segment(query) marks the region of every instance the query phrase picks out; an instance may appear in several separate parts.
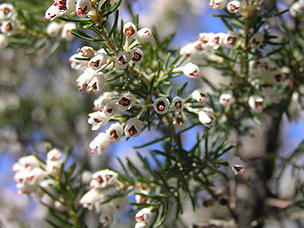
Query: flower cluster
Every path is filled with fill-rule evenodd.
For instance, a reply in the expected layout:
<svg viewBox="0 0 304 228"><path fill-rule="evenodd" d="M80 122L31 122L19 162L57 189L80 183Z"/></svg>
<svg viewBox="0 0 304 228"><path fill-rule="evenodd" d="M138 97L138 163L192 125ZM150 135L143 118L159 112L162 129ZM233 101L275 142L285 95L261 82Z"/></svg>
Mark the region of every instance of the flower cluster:
<svg viewBox="0 0 304 228"><path fill-rule="evenodd" d="M61 35L62 39L68 40L72 40L73 39L72 30L76 29L76 24L72 22L64 23L51 22L48 26L47 29L47 34L51 37L57 37L61 30Z"/></svg>
<svg viewBox="0 0 304 228"><path fill-rule="evenodd" d="M210 0L209 6L214 9L217 10L221 10L225 8L226 7L228 12L231 13L236 13L240 10L241 6L241 2L237 0L234 0L229 2L226 0Z"/></svg>
<svg viewBox="0 0 304 228"><path fill-rule="evenodd" d="M36 157L32 155L23 157L18 160L18 162L13 165L12 170L15 173L14 178L19 194L29 194L39 199L45 203L54 203L56 207L60 207L59 201L53 202L48 195L43 193L40 188L43 188L48 190L51 186L55 185L55 181L49 175L55 177L60 175L60 171L62 164L62 159L61 161L62 153L57 149L53 149L47 153L47 158L46 163L40 162Z"/></svg>
<svg viewBox="0 0 304 228"><path fill-rule="evenodd" d="M16 19L17 15L17 13L15 9L12 4L2 3L4 4L0 4L0 21L1 25L0 44L0 49L4 48L8 43L8 37L17 33L18 29L18 23Z"/></svg>
<svg viewBox="0 0 304 228"><path fill-rule="evenodd" d="M95 213L99 214L99 221L103 228L107 226L113 221L113 216L115 212L118 212L124 208L126 201L124 198L117 198L105 203L104 202L109 199L109 197L118 193L121 189L123 185L118 178L118 174L111 170L105 169L107 170L102 170L94 173L90 182L89 191L83 195L79 202L83 207L95 212Z"/></svg>

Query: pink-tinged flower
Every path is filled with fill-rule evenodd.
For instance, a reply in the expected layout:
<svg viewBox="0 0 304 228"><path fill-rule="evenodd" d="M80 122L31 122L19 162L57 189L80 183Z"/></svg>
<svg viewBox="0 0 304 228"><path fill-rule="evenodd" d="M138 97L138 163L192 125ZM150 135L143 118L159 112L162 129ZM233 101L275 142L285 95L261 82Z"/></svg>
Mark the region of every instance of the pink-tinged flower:
<svg viewBox="0 0 304 228"><path fill-rule="evenodd" d="M53 4L46 10L45 15L45 20L53 20L57 17L64 15L66 13L73 13L75 10L75 0L55 0Z"/></svg>
<svg viewBox="0 0 304 228"><path fill-rule="evenodd" d="M227 0L210 0L209 6L214 9L217 10L219 10L224 9L227 3Z"/></svg>
<svg viewBox="0 0 304 228"><path fill-rule="evenodd" d="M228 33L224 38L223 42L226 46L230 47L234 47L237 43L239 38L238 37L236 34L232 33Z"/></svg>
<svg viewBox="0 0 304 228"><path fill-rule="evenodd" d="M184 103L183 99L182 99L179 97L175 97L172 101L172 106L174 110L178 111L182 111L184 108Z"/></svg>
<svg viewBox="0 0 304 228"><path fill-rule="evenodd" d="M103 74L97 74L97 76L93 77L93 78L88 85L86 91L88 94L92 92L94 93L101 92L104 87L106 80L106 79Z"/></svg>
<svg viewBox="0 0 304 228"><path fill-rule="evenodd" d="M1 31L4 35L9 36L13 35L17 33L17 24L13 21L4 21L3 23L2 21L1 30Z"/></svg>
<svg viewBox="0 0 304 228"><path fill-rule="evenodd" d="M170 106L170 101L165 97L161 97L159 98L158 98L154 101L153 106L154 110L159 114L163 114L167 113Z"/></svg>
<svg viewBox="0 0 304 228"><path fill-rule="evenodd" d="M99 53L97 54L89 61L88 66L92 68L93 70L98 71L103 65L107 63L108 57L107 55L102 53Z"/></svg>
<svg viewBox="0 0 304 228"><path fill-rule="evenodd" d="M63 39L67 40L71 40L73 39L72 30L76 29L76 24L72 22L68 22L70 23L67 23L63 26L62 33L61 35Z"/></svg>
<svg viewBox="0 0 304 228"><path fill-rule="evenodd" d="M233 157L230 161L229 159L229 164L233 171L235 175L242 174L246 173L245 172L245 168L244 163L239 157Z"/></svg>
<svg viewBox="0 0 304 228"><path fill-rule="evenodd" d="M220 96L219 101L219 103L224 106L228 106L233 102L233 98L231 94L229 93L224 93Z"/></svg>
<svg viewBox="0 0 304 228"><path fill-rule="evenodd" d="M111 170L107 169L103 170L101 170L97 172L96 172L92 175L92 179L90 183L90 188L95 188L100 190L106 188L110 186L120 186L121 184L118 180L118 174L115 172Z"/></svg>
<svg viewBox="0 0 304 228"><path fill-rule="evenodd" d="M118 110L122 112L126 111L131 108L131 107L135 105L136 101L136 97L132 94L131 93L128 93L124 94L118 99L117 104Z"/></svg>
<svg viewBox="0 0 304 228"><path fill-rule="evenodd" d="M108 102L105 106L103 111L105 114L106 115L110 117L114 115L118 112L118 108L117 101L119 100L112 100Z"/></svg>
<svg viewBox="0 0 304 228"><path fill-rule="evenodd" d="M151 211L154 209L150 207L148 208L144 208L137 212L135 216L136 222L139 223L143 223L147 225L149 225L153 219L155 215L155 213Z"/></svg>
<svg viewBox="0 0 304 228"><path fill-rule="evenodd" d="M80 17L86 17L88 13L88 12L92 10L92 6L90 1L88 0L79 0L76 5L76 14Z"/></svg>
<svg viewBox="0 0 304 228"><path fill-rule="evenodd" d="M239 10L241 6L241 5L240 1L236 0L232 1L227 4L227 9L229 12L230 13L237 13Z"/></svg>
<svg viewBox="0 0 304 228"><path fill-rule="evenodd" d="M16 15L16 11L12 4L2 3L4 4L0 4L0 21L6 20L10 20L10 19L14 20L15 19L17 14Z"/></svg>
<svg viewBox="0 0 304 228"><path fill-rule="evenodd" d="M198 102L203 103L205 102L207 98L207 94L200 90L196 90L192 92L191 97L193 99L197 101Z"/></svg>
<svg viewBox="0 0 304 228"><path fill-rule="evenodd" d="M248 103L252 110L259 112L263 111L265 105L264 100L265 99L259 96L251 96L249 99Z"/></svg>
<svg viewBox="0 0 304 228"><path fill-rule="evenodd" d="M79 89L81 91L88 86L88 85L92 79L96 76L96 72L92 69L90 68L86 68L82 74L80 75L76 81L77 82L77 86Z"/></svg>
<svg viewBox="0 0 304 228"><path fill-rule="evenodd" d="M116 59L115 63L115 67L118 69L125 69L128 65L128 61L129 63L130 59L129 53L123 52L119 52L119 53Z"/></svg>
<svg viewBox="0 0 304 228"><path fill-rule="evenodd" d="M182 70L185 76L192 78L198 78L199 76L199 74L200 70L198 66L190 62L188 63L182 67Z"/></svg>
<svg viewBox="0 0 304 228"><path fill-rule="evenodd" d="M174 118L173 124L177 127L181 129L182 128L184 128L187 124L187 118L185 114L183 113L185 112L179 112Z"/></svg>
<svg viewBox="0 0 304 228"><path fill-rule="evenodd" d="M138 63L142 62L143 58L143 52L138 48L133 48L130 53L130 57L131 59L134 63Z"/></svg>
<svg viewBox="0 0 304 228"><path fill-rule="evenodd" d="M14 172L18 172L28 170L26 171L39 167L40 163L36 157L31 155L30 156L26 156L19 159L18 162L13 165L12 170Z"/></svg>
<svg viewBox="0 0 304 228"><path fill-rule="evenodd" d="M105 150L110 144L111 142L108 137L106 133L99 133L93 140L89 145L89 146L91 150L90 154L102 154Z"/></svg>
<svg viewBox="0 0 304 228"><path fill-rule="evenodd" d="M218 49L224 42L224 38L225 40L226 34L224 33L214 33L216 34L212 34L210 40L209 45L214 49Z"/></svg>
<svg viewBox="0 0 304 228"><path fill-rule="evenodd" d="M118 143L124 132L122 125L118 122L117 122L113 124L106 130L106 133L111 141L115 141L113 142Z"/></svg>
<svg viewBox="0 0 304 228"><path fill-rule="evenodd" d="M100 129L101 126L103 126L109 122L110 118L109 116L105 115L105 113L103 112L98 111L96 112L90 113L89 116L88 123L93 125L91 129L95 131L96 130Z"/></svg>
<svg viewBox="0 0 304 228"><path fill-rule="evenodd" d="M204 108L198 112L199 120L202 124L208 127L214 126L216 123L216 118L215 118L213 110L210 108L206 107Z"/></svg>
<svg viewBox="0 0 304 228"><path fill-rule="evenodd" d="M137 29L135 25L132 22L128 22L124 24L123 31L126 36L130 38L134 37L136 35Z"/></svg>
<svg viewBox="0 0 304 228"><path fill-rule="evenodd" d="M136 203L140 203L141 204L146 203L150 200L146 197L141 195L135 194L135 199ZM149 191L145 190L141 190L140 193L147 195L149 195Z"/></svg>
<svg viewBox="0 0 304 228"><path fill-rule="evenodd" d="M136 137L141 133L143 126L143 122L136 118L132 118L128 120L124 129L125 135L128 137Z"/></svg>
<svg viewBox="0 0 304 228"><path fill-rule="evenodd" d="M194 47L193 43L190 43L182 47L180 51L180 55L184 56L189 57L195 54L196 54L197 50Z"/></svg>
<svg viewBox="0 0 304 228"><path fill-rule="evenodd" d="M252 49L261 47L264 41L264 34L261 32L256 33L251 39L250 42L250 46Z"/></svg>
<svg viewBox="0 0 304 228"><path fill-rule="evenodd" d="M143 28L139 30L136 34L136 38L139 43L143 43L149 41L151 37L152 33L150 29L148 28Z"/></svg>

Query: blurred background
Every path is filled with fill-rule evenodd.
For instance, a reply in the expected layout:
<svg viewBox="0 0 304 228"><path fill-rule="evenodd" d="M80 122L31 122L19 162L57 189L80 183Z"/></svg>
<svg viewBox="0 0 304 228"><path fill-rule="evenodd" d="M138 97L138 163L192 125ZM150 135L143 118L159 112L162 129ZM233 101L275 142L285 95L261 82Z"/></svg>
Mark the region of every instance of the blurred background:
<svg viewBox="0 0 304 228"><path fill-rule="evenodd" d="M68 58L82 45L81 41L74 39L73 41L65 44L52 55L48 57L48 49L42 49L34 55L25 55L23 49L18 50L10 48L2 50L0 60L0 227L46 227L44 220L47 210L32 200L29 196L17 195L15 186L10 169L19 157L36 152L40 157L45 157L45 145L47 141L62 150L68 146L73 148L73 159L81 161L89 160L90 167L94 170L110 167L120 170L115 156L135 158L132 146L148 142L151 135L156 136L156 132L145 132L137 138L111 146L102 156L88 155L89 150L88 145L94 136L87 123L88 115L92 109L91 105L94 97L78 91L75 83L78 73L70 69ZM178 48L187 43L195 40L199 32L225 32L226 30L221 20L210 16L214 11L209 8L207 0L128 0L121 7L121 15L125 21L133 15L139 13L141 26L156 26L160 35L167 35L173 32L177 32L172 44L172 48ZM287 155L303 140L304 132L304 125L303 114L298 104L294 102L292 109L292 121L285 118L280 133L281 145L279 151L281 157ZM255 136L243 138L246 146L245 152L249 160L254 157L259 155L265 146L265 134L270 118L265 116L266 124L261 127L256 127ZM277 188L282 198L288 199L293 197L298 180L291 168L286 167ZM200 223L214 216L214 211L208 208L203 208L192 215L190 204L184 215L185 224ZM281 218L269 217L266 227L301 227L290 218ZM207 68L202 70L213 80L222 80L218 71ZM249 198L250 194L244 185L238 189L240 197ZM191 138L191 130L185 138L186 147L192 145ZM204 85L191 85L191 88L200 88ZM303 182L304 176L299 174ZM187 220L191 215L192 221ZM43 4L51 4L51 1Z"/></svg>

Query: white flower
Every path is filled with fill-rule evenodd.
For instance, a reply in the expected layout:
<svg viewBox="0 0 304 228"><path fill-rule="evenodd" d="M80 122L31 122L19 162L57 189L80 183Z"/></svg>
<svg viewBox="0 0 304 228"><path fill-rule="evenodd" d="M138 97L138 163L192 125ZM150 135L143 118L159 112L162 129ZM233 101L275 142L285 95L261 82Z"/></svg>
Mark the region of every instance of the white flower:
<svg viewBox="0 0 304 228"><path fill-rule="evenodd" d="M217 10L219 10L224 9L227 3L227 0L210 0L209 6L214 9Z"/></svg>
<svg viewBox="0 0 304 228"><path fill-rule="evenodd" d="M135 195L135 199L136 203L140 203L141 204L146 203L148 202L148 198L144 196L136 194ZM149 195L149 191L145 190L141 190L140 193L147 195Z"/></svg>
<svg viewBox="0 0 304 228"><path fill-rule="evenodd" d="M152 33L150 29L148 28L143 28L139 30L136 34L136 38L139 43L143 43L150 40Z"/></svg>
<svg viewBox="0 0 304 228"><path fill-rule="evenodd" d="M135 63L140 63L142 61L143 57L143 53L139 48L135 48L131 50L130 55L131 60Z"/></svg>
<svg viewBox="0 0 304 228"><path fill-rule="evenodd" d="M131 22L128 22L124 24L123 31L126 36L130 38L134 37L136 34L137 30L135 25Z"/></svg>
<svg viewBox="0 0 304 228"><path fill-rule="evenodd" d="M118 122L115 122L117 123L111 125L107 130L106 132L110 140L112 140L116 143L118 143L124 132L122 125Z"/></svg>
<svg viewBox="0 0 304 228"><path fill-rule="evenodd" d="M81 92L84 88L86 88L90 82L96 75L95 71L94 70L90 68L86 68L83 73L79 76L76 82L77 82L77 86Z"/></svg>
<svg viewBox="0 0 304 228"><path fill-rule="evenodd" d="M118 111L118 107L117 102L119 100L112 100L110 101L105 105L104 110L105 115L110 116L111 116L115 115Z"/></svg>
<svg viewBox="0 0 304 228"><path fill-rule="evenodd" d="M3 21L1 20L15 19L16 15L16 11L14 7L13 6L13 5L5 3L1 4L0 5L0 20Z"/></svg>
<svg viewBox="0 0 304 228"><path fill-rule="evenodd" d="M189 57L190 56L196 53L196 49L194 47L193 43L190 43L181 48L180 53L180 55Z"/></svg>
<svg viewBox="0 0 304 228"><path fill-rule="evenodd" d="M140 133L143 127L143 122L136 118L131 118L127 121L124 131L126 136L129 137L137 137Z"/></svg>
<svg viewBox="0 0 304 228"><path fill-rule="evenodd" d="M231 47L235 46L236 45L238 40L238 36L236 34L232 33L228 33L224 38L223 42L226 46Z"/></svg>
<svg viewBox="0 0 304 228"><path fill-rule="evenodd" d="M108 123L108 122L110 119L110 117L104 114L106 113L99 111L91 113L89 115L88 123L93 125L91 129L95 131L96 130L97 130L102 126L103 126Z"/></svg>
<svg viewBox="0 0 304 228"><path fill-rule="evenodd" d="M185 114L183 113L185 112L180 112L182 113L178 113L174 118L173 124L177 126L179 128L184 128L187 124L187 119Z"/></svg>
<svg viewBox="0 0 304 228"><path fill-rule="evenodd" d="M207 94L203 92L200 90L197 90L193 91L191 95L192 99L193 99L201 103L204 103L205 102L207 98Z"/></svg>
<svg viewBox="0 0 304 228"><path fill-rule="evenodd" d="M54 22L52 22L48 25L47 30L47 34L52 37L54 37L58 35L62 27L62 25L58 23Z"/></svg>
<svg viewBox="0 0 304 228"><path fill-rule="evenodd" d="M199 40L203 45L207 45L210 41L213 35L212 33L200 33L199 36Z"/></svg>
<svg viewBox="0 0 304 228"><path fill-rule="evenodd" d="M52 150L48 152L47 156L46 169L49 173L56 175L60 169L62 165L61 156L62 158L62 153L57 149L52 149Z"/></svg>
<svg viewBox="0 0 304 228"><path fill-rule="evenodd" d="M251 108L252 109L256 111L261 112L263 109L265 105L264 103L264 99L262 97L258 96L251 96L249 99L249 105Z"/></svg>
<svg viewBox="0 0 304 228"><path fill-rule="evenodd" d="M128 110L129 109L133 106L134 106L136 101L136 97L132 94L130 93L125 93L127 94L123 94L118 100L117 103L118 107L117 105L119 111L123 112Z"/></svg>
<svg viewBox="0 0 304 228"><path fill-rule="evenodd" d="M7 45L8 43L8 41L7 36L6 36L2 34L0 34L0 50L4 49Z"/></svg>
<svg viewBox="0 0 304 228"><path fill-rule="evenodd" d="M46 10L45 15L45 20L52 20L59 16L61 16L65 14L66 13L71 13L75 11L75 0L55 0L53 4Z"/></svg>
<svg viewBox="0 0 304 228"><path fill-rule="evenodd" d="M228 106L233 102L233 98L231 94L229 93L224 93L220 96L219 101L219 103L224 106Z"/></svg>
<svg viewBox="0 0 304 228"><path fill-rule="evenodd" d="M235 175L237 175L241 173L241 174L245 173L245 170L243 161L238 157L233 157L230 161L229 159L229 164L233 171Z"/></svg>
<svg viewBox="0 0 304 228"><path fill-rule="evenodd" d="M88 58L93 58L95 55L95 51L92 47L86 46L85 46L81 47L81 48L77 50L79 54L83 57Z"/></svg>
<svg viewBox="0 0 304 228"><path fill-rule="evenodd" d="M145 223L147 226L152 221L155 214L155 213L152 212L152 209L154 209L150 207L148 208L144 208L137 212L135 216L136 222L139 223Z"/></svg>
<svg viewBox="0 0 304 228"><path fill-rule="evenodd" d="M217 49L222 45L226 36L226 34L224 33L216 33L212 35L210 39L209 44L212 48Z"/></svg>
<svg viewBox="0 0 304 228"><path fill-rule="evenodd" d="M251 46L249 47L254 48L258 48L263 44L264 40L264 34L261 32L256 33L253 37L252 37L250 42Z"/></svg>
<svg viewBox="0 0 304 228"><path fill-rule="evenodd" d="M216 123L216 118L215 118L213 110L210 108L206 107L204 108L198 112L199 120L201 123L208 127L214 126Z"/></svg>
<svg viewBox="0 0 304 228"><path fill-rule="evenodd" d="M79 53L72 55L69 59L69 63L71 63L71 68L77 70L85 70L85 69L87 66L88 61L86 60L80 60L84 57Z"/></svg>
<svg viewBox="0 0 304 228"><path fill-rule="evenodd" d="M172 106L174 110L179 111L183 110L184 108L184 103L183 99L182 99L179 97L175 97L172 101Z"/></svg>
<svg viewBox="0 0 304 228"><path fill-rule="evenodd" d="M185 76L192 78L196 78L200 76L199 75L200 70L198 66L190 62L188 63L182 67L182 70Z"/></svg>
<svg viewBox="0 0 304 228"><path fill-rule="evenodd" d="M39 184L47 175L47 173L41 169L39 168L35 168L25 174L25 178L22 183L17 184L17 186L21 191L23 193L29 194L34 192L38 190Z"/></svg>
<svg viewBox="0 0 304 228"><path fill-rule="evenodd" d="M98 71L103 65L107 63L108 56L106 54L100 53L96 55L89 61L88 66L92 68L93 70Z"/></svg>
<svg viewBox="0 0 304 228"><path fill-rule="evenodd" d="M44 19L45 21L50 20L54 20L56 17L61 16L62 16L62 12L61 14L60 12L56 6L55 7L53 3L46 11L44 17Z"/></svg>
<svg viewBox="0 0 304 228"><path fill-rule="evenodd" d="M237 13L239 10L241 6L241 5L240 1L236 0L229 2L227 6L227 10L231 13Z"/></svg>
<svg viewBox="0 0 304 228"><path fill-rule="evenodd" d="M86 208L90 210L95 210L98 212L102 211L101 210L100 205L101 202L105 200L105 195L100 192L100 191L96 189L92 189L89 191L84 195L82 197L79 202L79 204Z"/></svg>
<svg viewBox="0 0 304 228"><path fill-rule="evenodd" d="M270 68L267 62L265 61L260 60L256 60L254 61L250 61L250 65L249 63L251 73L257 75L255 76L264 77L266 75L267 78L269 78L270 70Z"/></svg>
<svg viewBox="0 0 304 228"><path fill-rule="evenodd" d="M86 91L88 94L92 92L94 93L99 92L102 90L106 81L106 79L103 74L97 74L97 76L92 79L88 85Z"/></svg>
<svg viewBox="0 0 304 228"><path fill-rule="evenodd" d="M130 57L128 53L124 52L119 52L119 53L115 62L115 67L118 69L124 69L127 67L129 60L130 62Z"/></svg>
<svg viewBox="0 0 304 228"><path fill-rule="evenodd" d="M79 17L87 17L85 16L89 13L88 12L92 10L92 6L90 1L88 0L79 0L76 5L76 12Z"/></svg>
<svg viewBox="0 0 304 228"><path fill-rule="evenodd" d="M291 16L293 17L300 16L302 13L303 15L304 9L304 1L298 1L296 2L290 6L289 11Z"/></svg>
<svg viewBox="0 0 304 228"><path fill-rule="evenodd" d="M158 98L154 101L153 106L154 110L159 114L163 114L167 113L170 106L170 104L169 100L165 97L162 97Z"/></svg>
<svg viewBox="0 0 304 228"><path fill-rule="evenodd" d="M13 165L12 170L13 172L17 172L27 170L27 171L39 167L40 163L38 159L35 156L31 155L30 156L26 156L19 159L18 162Z"/></svg>
<svg viewBox="0 0 304 228"><path fill-rule="evenodd" d="M3 22L2 23L1 28L1 32L6 35L9 36L16 34L17 30L17 26L15 22L13 21L5 21Z"/></svg>
<svg viewBox="0 0 304 228"><path fill-rule="evenodd" d="M103 211L101 215L99 217L99 221L101 225L101 227L108 227L113 221L113 217L110 213L106 213Z"/></svg>
<svg viewBox="0 0 304 228"><path fill-rule="evenodd" d="M47 157L47 161L57 161L61 159L62 155L62 154L59 150L55 148L48 152Z"/></svg>
<svg viewBox="0 0 304 228"><path fill-rule="evenodd" d="M145 223L143 222L138 222L135 224L135 228L145 228L149 226Z"/></svg>
<svg viewBox="0 0 304 228"><path fill-rule="evenodd" d="M71 40L73 39L72 30L76 29L76 24L72 22L69 22L67 23L63 26L62 33L61 35L63 39L67 40Z"/></svg>
<svg viewBox="0 0 304 228"><path fill-rule="evenodd" d="M97 154L102 154L106 148L110 145L111 142L108 137L106 133L99 133L93 140L89 145L89 146L91 150L90 154L95 154L97 151Z"/></svg>
<svg viewBox="0 0 304 228"><path fill-rule="evenodd" d="M106 104L111 100L112 100L112 95L113 97L112 93L108 92L104 92L99 98L94 101L94 110L99 110L103 109Z"/></svg>
<svg viewBox="0 0 304 228"><path fill-rule="evenodd" d="M115 186L119 185L118 176L119 175L115 172L111 170L107 169L103 170L101 170L97 172L95 172L92 176L92 180L90 184L90 188L104 189L105 188L109 186Z"/></svg>

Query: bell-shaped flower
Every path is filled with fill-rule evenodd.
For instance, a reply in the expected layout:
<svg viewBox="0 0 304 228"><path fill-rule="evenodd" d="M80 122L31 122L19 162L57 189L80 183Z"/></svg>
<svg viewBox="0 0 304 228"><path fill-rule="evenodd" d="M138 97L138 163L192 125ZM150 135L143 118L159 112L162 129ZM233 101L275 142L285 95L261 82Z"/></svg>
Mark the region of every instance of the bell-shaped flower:
<svg viewBox="0 0 304 228"><path fill-rule="evenodd" d="M93 154L97 153L98 154L102 154L105 150L110 144L111 142L109 138L106 133L99 133L93 140L89 145L91 152L89 153Z"/></svg>
<svg viewBox="0 0 304 228"><path fill-rule="evenodd" d="M88 85L86 91L88 94L92 92L95 93L100 92L103 88L106 81L106 79L103 74L98 74L97 76L93 77L93 78Z"/></svg>
<svg viewBox="0 0 304 228"><path fill-rule="evenodd" d="M178 111L182 111L184 108L184 103L183 99L180 98L180 97L177 97L173 98L172 102L172 106L174 110Z"/></svg>
<svg viewBox="0 0 304 228"><path fill-rule="evenodd" d="M105 105L104 110L105 115L110 116L108 117L115 115L118 111L118 109L117 100L112 100L110 101Z"/></svg>
<svg viewBox="0 0 304 228"><path fill-rule="evenodd" d="M128 22L124 24L123 31L126 36L130 38L134 37L136 35L137 29L135 25L132 22Z"/></svg>
<svg viewBox="0 0 304 228"><path fill-rule="evenodd" d="M225 40L226 34L224 33L216 33L212 35L210 39L209 44L213 49L218 49L224 42L224 38Z"/></svg>
<svg viewBox="0 0 304 228"><path fill-rule="evenodd" d="M259 112L261 112L263 109L265 105L264 100L265 99L259 96L251 96L249 99L248 103L252 110Z"/></svg>
<svg viewBox="0 0 304 228"><path fill-rule="evenodd" d="M117 122L113 124L107 129L107 131L106 132L110 140L115 141L113 142L118 143L124 132L122 125L118 122Z"/></svg>
<svg viewBox="0 0 304 228"><path fill-rule="evenodd" d="M91 188L103 189L109 186L117 186L118 182L118 174L115 172L109 169L104 169L106 170L101 170L97 172L95 172L92 176L92 180L90 184L90 188Z"/></svg>
<svg viewBox="0 0 304 228"><path fill-rule="evenodd" d="M85 46L81 47L81 48L77 50L79 54L83 57L88 58L93 58L95 55L95 51L92 47L86 46Z"/></svg>
<svg viewBox="0 0 304 228"><path fill-rule="evenodd" d="M66 23L63 27L61 37L66 40L71 40L73 39L72 30L76 29L76 24L72 22L70 22Z"/></svg>
<svg viewBox="0 0 304 228"><path fill-rule="evenodd" d="M258 48L263 44L264 40L264 34L262 32L258 32L251 38L250 42L250 46L253 50L253 48Z"/></svg>
<svg viewBox="0 0 304 228"><path fill-rule="evenodd" d="M143 122L141 121L137 118L130 118L127 122L125 127L124 130L126 136L129 137L136 137L141 133L143 126Z"/></svg>
<svg viewBox="0 0 304 228"><path fill-rule="evenodd" d="M184 112L179 112L174 118L173 124L177 127L181 129L182 128L184 128L187 124L187 118Z"/></svg>
<svg viewBox="0 0 304 228"><path fill-rule="evenodd" d="M101 126L103 126L109 122L110 118L109 116L105 115L105 113L103 112L98 111L96 112L90 113L89 116L88 123L93 125L91 129L95 131L96 130L100 129Z"/></svg>
<svg viewBox="0 0 304 228"><path fill-rule="evenodd" d="M138 48L133 48L130 53L130 57L133 62L136 63L140 63L143 59L143 52Z"/></svg>
<svg viewBox="0 0 304 228"><path fill-rule="evenodd" d="M4 35L9 36L13 35L17 33L17 24L13 21L4 21L3 23L2 21L1 30L1 31Z"/></svg>
<svg viewBox="0 0 304 228"><path fill-rule="evenodd" d="M92 6L90 1L88 0L78 0L77 4L76 5L76 14L80 17L86 17L88 13L88 12L92 10Z"/></svg>
<svg viewBox="0 0 304 228"><path fill-rule="evenodd" d="M88 66L92 68L93 70L98 71L103 65L107 63L108 56L107 55L102 53L99 53L97 54L89 61Z"/></svg>
<svg viewBox="0 0 304 228"><path fill-rule="evenodd" d="M119 53L115 61L115 67L118 69L125 69L128 65L129 60L130 62L130 57L128 53L124 52L119 52Z"/></svg>
<svg viewBox="0 0 304 228"><path fill-rule="evenodd" d="M148 28L143 28L139 30L136 34L136 38L139 43L143 43L149 41L151 37L152 33L150 29Z"/></svg>
<svg viewBox="0 0 304 228"><path fill-rule="evenodd" d="M224 9L227 3L227 0L210 0L209 6L214 9L217 10L219 10Z"/></svg>
<svg viewBox="0 0 304 228"><path fill-rule="evenodd" d="M220 96L219 101L219 103L224 106L228 106L233 102L233 98L231 94L229 93L224 93Z"/></svg>
<svg viewBox="0 0 304 228"><path fill-rule="evenodd" d="M113 215L109 213L105 213L103 210L102 213L99 217L99 221L101 225L101 227L108 227L112 224L113 220Z"/></svg>
<svg viewBox="0 0 304 228"><path fill-rule="evenodd" d="M117 104L118 110L122 112L126 111L132 107L136 102L136 98L133 94L129 93L125 93L127 94L124 94L118 99Z"/></svg>
<svg viewBox="0 0 304 228"><path fill-rule="evenodd" d="M113 95L111 94L113 93L108 92L104 92L99 98L94 101L94 110L97 110L102 111L105 105L111 100L112 100Z"/></svg>
<svg viewBox="0 0 304 228"><path fill-rule="evenodd" d="M59 23L55 22L52 22L48 25L47 30L47 34L51 37L56 37L59 33L62 27L63 26Z"/></svg>
<svg viewBox="0 0 304 228"><path fill-rule="evenodd" d="M199 76L199 74L200 70L198 66L190 62L188 63L182 67L182 70L185 76L192 78L198 78Z"/></svg>
<svg viewBox="0 0 304 228"><path fill-rule="evenodd" d="M79 53L72 55L69 59L69 63L71 63L71 68L77 70L85 70L85 69L87 66L88 61L83 59L83 56Z"/></svg>
<svg viewBox="0 0 304 228"><path fill-rule="evenodd" d="M181 56L189 57L193 55L197 52L192 43L190 43L186 45L181 48L180 53Z"/></svg>
<svg viewBox="0 0 304 228"><path fill-rule="evenodd" d="M150 207L148 208L144 208L137 212L135 216L136 222L139 223L146 223L144 224L149 225L153 219L155 215L155 213L151 211L154 209Z"/></svg>
<svg viewBox="0 0 304 228"><path fill-rule="evenodd" d="M5 3L1 3L3 4L0 4L0 21L7 20L12 20L10 19L14 20L15 19L17 14L16 15L16 11L13 5Z"/></svg>
<svg viewBox="0 0 304 228"><path fill-rule="evenodd" d="M99 203L105 200L105 196L103 193L96 189L92 189L89 191L84 195L82 197L79 202L79 204L83 206L83 207L88 209L89 210L94 211L98 211L100 212L99 208L97 208L97 205L101 204Z"/></svg>
<svg viewBox="0 0 304 228"><path fill-rule="evenodd" d="M81 92L84 88L86 88L90 82L96 75L95 71L94 70L90 68L86 68L82 74L80 75L76 81L77 82L77 86Z"/></svg>
<svg viewBox="0 0 304 228"><path fill-rule="evenodd" d="M233 157L230 161L229 159L229 164L233 171L235 175L242 174L246 173L245 172L245 168L244 163L239 157Z"/></svg>
<svg viewBox="0 0 304 228"><path fill-rule="evenodd" d="M226 46L230 47L234 47L237 43L238 39L238 36L236 34L232 33L228 33L224 38L223 42Z"/></svg>
<svg viewBox="0 0 304 228"><path fill-rule="evenodd" d="M191 95L191 98L197 101L198 102L203 103L205 102L207 98L207 94L202 91L198 89L194 91L193 91Z"/></svg>
<svg viewBox="0 0 304 228"><path fill-rule="evenodd" d="M158 98L154 101L153 106L154 110L159 114L163 114L167 113L170 106L170 101L165 97L161 97L159 98Z"/></svg>
<svg viewBox="0 0 304 228"><path fill-rule="evenodd" d="M237 13L241 7L241 5L240 1L236 0L234 0L230 2L227 4L227 9L229 13Z"/></svg>
<svg viewBox="0 0 304 228"><path fill-rule="evenodd" d="M210 108L206 107L204 108L198 112L199 120L202 124L208 127L214 126L216 123L216 118L215 118L213 110Z"/></svg>

